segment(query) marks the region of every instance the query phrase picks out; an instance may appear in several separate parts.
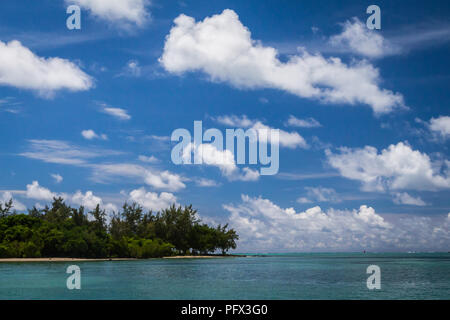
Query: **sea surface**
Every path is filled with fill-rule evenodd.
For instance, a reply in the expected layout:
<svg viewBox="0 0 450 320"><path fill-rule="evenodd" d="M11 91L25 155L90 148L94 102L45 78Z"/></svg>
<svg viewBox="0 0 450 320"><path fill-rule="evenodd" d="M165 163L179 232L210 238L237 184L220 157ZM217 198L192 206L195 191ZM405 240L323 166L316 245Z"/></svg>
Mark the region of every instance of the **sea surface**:
<svg viewBox="0 0 450 320"><path fill-rule="evenodd" d="M203 259L156 259L131 261L81 262L76 263L81 269L81 290L67 290L66 281L70 275L66 273L66 268L74 263L59 262L31 263L0 263L0 299L450 299L450 253L422 253L388 254L320 253L310 254L280 254L261 256ZM366 272L369 265L376 265L380 267L381 290L369 290L366 283L369 276Z"/></svg>

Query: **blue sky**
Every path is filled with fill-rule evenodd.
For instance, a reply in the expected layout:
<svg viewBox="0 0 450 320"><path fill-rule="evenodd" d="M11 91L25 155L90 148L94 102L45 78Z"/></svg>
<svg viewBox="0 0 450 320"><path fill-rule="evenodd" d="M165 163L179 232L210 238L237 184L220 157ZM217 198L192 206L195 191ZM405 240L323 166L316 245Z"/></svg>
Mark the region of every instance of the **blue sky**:
<svg viewBox="0 0 450 320"><path fill-rule="evenodd" d="M111 212L125 201L137 201L147 209L159 210L170 203L193 204L206 222L227 222L241 233L240 249L245 251L398 250L447 250L449 245L450 203L449 140L450 136L449 99L450 7L447 1L376 2L381 9L381 30L368 30L366 24L368 1L162 1L126 0L116 1L86 0L44 1L2 1L0 13L0 115L1 148L0 155L0 202L13 196L18 210L35 205L44 206L54 195L63 195L69 203L90 207L99 202ZM192 132L194 120L202 120L204 128L238 128L247 120L247 128L258 124L282 130L289 139L280 145L280 168L277 175L248 179L232 177L218 165L174 165L171 160L171 132L180 127ZM81 30L68 30L66 9L71 3L81 6ZM233 171L242 172L243 168L258 169L244 164Z"/></svg>

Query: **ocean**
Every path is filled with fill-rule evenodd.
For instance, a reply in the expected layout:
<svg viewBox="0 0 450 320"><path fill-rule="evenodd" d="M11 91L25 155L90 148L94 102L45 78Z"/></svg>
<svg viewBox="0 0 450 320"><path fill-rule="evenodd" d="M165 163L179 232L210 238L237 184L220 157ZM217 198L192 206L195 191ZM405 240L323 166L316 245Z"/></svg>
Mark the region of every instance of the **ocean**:
<svg viewBox="0 0 450 320"><path fill-rule="evenodd" d="M127 261L84 262L70 263L64 262L24 263L0 263L0 299L211 299L385 299L450 299L450 254L446 253L360 253L310 253L308 254L274 254L261 256L203 259L158 259ZM66 285L67 278L71 275L66 273L67 267L75 263L80 269L81 290L69 290ZM380 267L379 277L381 289L368 289L367 284L368 274L367 269L371 264Z"/></svg>

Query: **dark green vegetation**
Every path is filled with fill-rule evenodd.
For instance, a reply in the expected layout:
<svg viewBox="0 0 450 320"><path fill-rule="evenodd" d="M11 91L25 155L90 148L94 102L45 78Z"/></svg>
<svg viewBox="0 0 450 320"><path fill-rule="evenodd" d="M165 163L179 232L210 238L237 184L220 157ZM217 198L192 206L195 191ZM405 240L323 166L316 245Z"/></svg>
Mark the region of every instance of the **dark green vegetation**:
<svg viewBox="0 0 450 320"><path fill-rule="evenodd" d="M168 256L182 254L206 254L219 251L224 254L231 248L236 248L236 241L239 237L233 229L228 229L227 225L214 228L204 224L197 218L197 211L192 209L192 206L180 207L173 206L155 214L151 212L144 213L143 209L135 203L130 205L125 203L119 213L115 213L108 224L106 212L98 206L93 210L86 213L84 207L74 208L66 205L62 198L55 198L51 206L40 210L35 208L28 210L28 214L19 214L12 211L12 201L0 205L0 258L28 258L51 257L92 258L146 258Z"/></svg>

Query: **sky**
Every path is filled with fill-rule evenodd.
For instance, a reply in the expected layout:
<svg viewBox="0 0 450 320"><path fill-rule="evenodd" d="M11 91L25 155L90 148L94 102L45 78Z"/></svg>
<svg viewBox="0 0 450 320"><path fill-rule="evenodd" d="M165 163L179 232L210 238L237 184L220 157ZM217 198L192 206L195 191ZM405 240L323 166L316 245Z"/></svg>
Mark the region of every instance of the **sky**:
<svg viewBox="0 0 450 320"><path fill-rule="evenodd" d="M158 211L172 204L193 205L205 223L227 223L239 233L238 252L342 251L448 251L450 244L450 162L449 157L450 123L449 105L450 89L450 4L446 1L376 1L257 1L63 0L19 1L5 0L0 5L0 203L13 198L16 211L24 212L31 207L42 208L58 195L70 204L91 209L99 203L110 214L116 213L125 201L136 202L148 210ZM280 129L279 170L275 175L260 175L260 164L240 164L232 157L226 164L215 161L226 154L203 141L202 146L212 160L199 164L174 164L170 154L177 142L171 141L172 131L182 128L194 133L194 121L202 121L203 130L215 127L225 134L226 129ZM375 3L381 10L381 29L370 30L366 25L367 7ZM77 4L81 9L81 29L68 30L66 8ZM200 150L194 143L192 151Z"/></svg>

